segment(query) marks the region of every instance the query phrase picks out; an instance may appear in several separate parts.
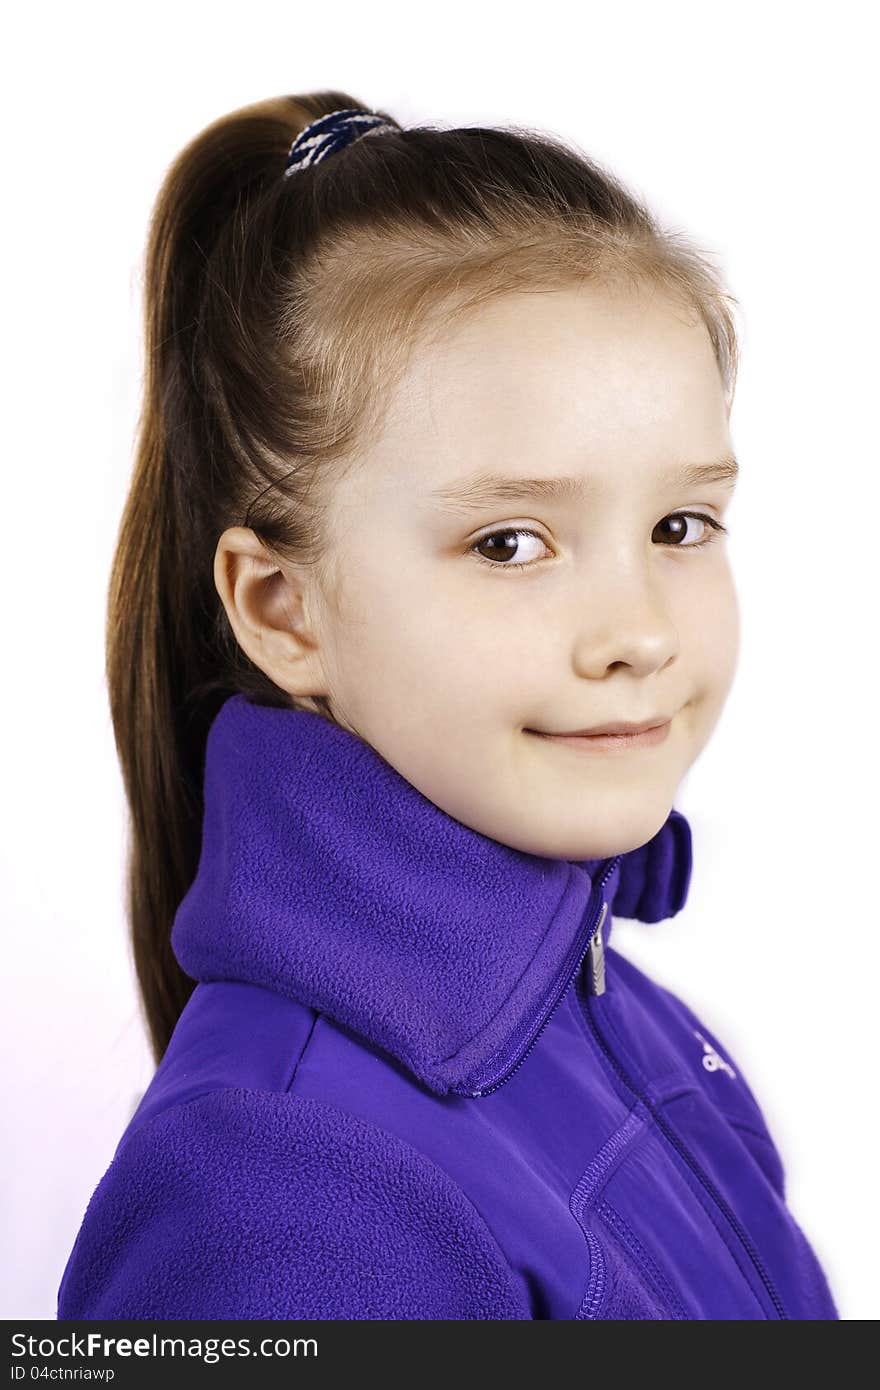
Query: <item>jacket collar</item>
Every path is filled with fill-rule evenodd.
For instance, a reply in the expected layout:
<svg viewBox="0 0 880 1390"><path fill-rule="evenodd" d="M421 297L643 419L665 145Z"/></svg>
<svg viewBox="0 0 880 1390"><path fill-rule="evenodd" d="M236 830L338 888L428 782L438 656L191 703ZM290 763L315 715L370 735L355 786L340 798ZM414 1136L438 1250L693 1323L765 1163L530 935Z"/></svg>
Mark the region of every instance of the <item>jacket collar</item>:
<svg viewBox="0 0 880 1390"><path fill-rule="evenodd" d="M196 981L233 979L256 983L303 1002L387 1052L434 1092L471 1094L506 1059L526 1051L562 989L574 975L589 930L607 901L602 937L607 942L612 913L651 922L671 916L685 904L691 875L691 834L686 818L674 809L657 834L642 847L608 861L551 859L510 848L465 826L432 803L362 739L315 713L260 704L241 694L228 697L211 725L206 746L203 834L198 871L174 918L171 946L183 970Z"/></svg>

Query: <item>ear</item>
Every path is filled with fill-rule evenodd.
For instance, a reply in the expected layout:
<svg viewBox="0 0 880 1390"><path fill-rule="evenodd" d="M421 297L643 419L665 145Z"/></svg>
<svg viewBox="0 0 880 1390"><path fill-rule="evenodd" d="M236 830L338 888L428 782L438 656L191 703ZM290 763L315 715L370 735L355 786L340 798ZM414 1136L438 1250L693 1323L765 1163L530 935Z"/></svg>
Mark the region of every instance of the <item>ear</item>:
<svg viewBox="0 0 880 1390"><path fill-rule="evenodd" d="M214 581L236 639L249 658L278 686L293 696L327 695L326 679L313 615L319 611L319 596L315 591L314 567L279 566L252 528L234 526L224 531L217 544L214 560Z"/></svg>

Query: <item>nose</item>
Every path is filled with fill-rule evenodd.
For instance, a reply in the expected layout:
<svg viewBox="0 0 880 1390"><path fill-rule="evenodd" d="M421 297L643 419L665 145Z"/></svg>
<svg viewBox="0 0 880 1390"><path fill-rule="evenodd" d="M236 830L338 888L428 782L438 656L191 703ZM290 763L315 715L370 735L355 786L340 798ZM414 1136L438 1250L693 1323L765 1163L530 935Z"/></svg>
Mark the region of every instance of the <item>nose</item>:
<svg viewBox="0 0 880 1390"><path fill-rule="evenodd" d="M676 658L680 647L679 634L668 600L656 580L644 573L591 591L580 607L575 629L572 658L577 675L598 679L615 667L627 667L634 675L648 676L664 667Z"/></svg>

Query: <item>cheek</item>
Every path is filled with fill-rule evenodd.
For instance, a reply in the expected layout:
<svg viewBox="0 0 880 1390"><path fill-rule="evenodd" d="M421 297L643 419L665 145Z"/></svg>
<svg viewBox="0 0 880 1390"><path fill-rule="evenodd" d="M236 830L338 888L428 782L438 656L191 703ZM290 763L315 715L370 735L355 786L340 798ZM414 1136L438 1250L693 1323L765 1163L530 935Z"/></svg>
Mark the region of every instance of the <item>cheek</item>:
<svg viewBox="0 0 880 1390"><path fill-rule="evenodd" d="M438 583L431 583L427 566L395 565L371 557L366 563L350 565L332 633L333 662L337 681L357 701L359 691L396 691L416 703L427 689L453 689L461 685L482 647L478 613L468 613L449 600Z"/></svg>
<svg viewBox="0 0 880 1390"><path fill-rule="evenodd" d="M712 667L720 684L728 685L733 677L738 660L740 643L740 616L735 588L729 568L725 568L712 592L705 596L705 617L701 630L701 638L711 656Z"/></svg>
<svg viewBox="0 0 880 1390"><path fill-rule="evenodd" d="M693 678L693 690L699 701L708 734L720 713L734 680L740 652L740 615L733 581L729 571L718 575L714 583L702 586L698 602L690 604L681 621L683 656Z"/></svg>

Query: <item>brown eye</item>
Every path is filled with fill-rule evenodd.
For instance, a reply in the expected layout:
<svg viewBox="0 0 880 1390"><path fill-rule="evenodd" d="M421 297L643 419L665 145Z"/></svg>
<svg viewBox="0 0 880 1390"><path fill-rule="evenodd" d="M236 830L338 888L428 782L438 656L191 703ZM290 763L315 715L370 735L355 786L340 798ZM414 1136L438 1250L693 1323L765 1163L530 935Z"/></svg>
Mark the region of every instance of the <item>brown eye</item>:
<svg viewBox="0 0 880 1390"><path fill-rule="evenodd" d="M655 529L655 534L658 530L669 528L667 533L673 536L672 547L691 549L697 549L714 541L719 533L726 533L727 529L724 525L707 514L692 512L678 512L665 517ZM710 529L709 534L699 541L683 544L681 538L687 535L687 521L690 519L704 522ZM664 544L671 544L667 540Z"/></svg>
<svg viewBox="0 0 880 1390"><path fill-rule="evenodd" d="M519 561L512 561L512 556L523 554L524 550L520 538L530 538L538 542L546 549L544 542L538 534L532 530L519 528L504 528L483 536L475 542L471 549L485 563L491 564L495 569L523 569L534 560L535 556ZM528 556L528 546L524 551Z"/></svg>

